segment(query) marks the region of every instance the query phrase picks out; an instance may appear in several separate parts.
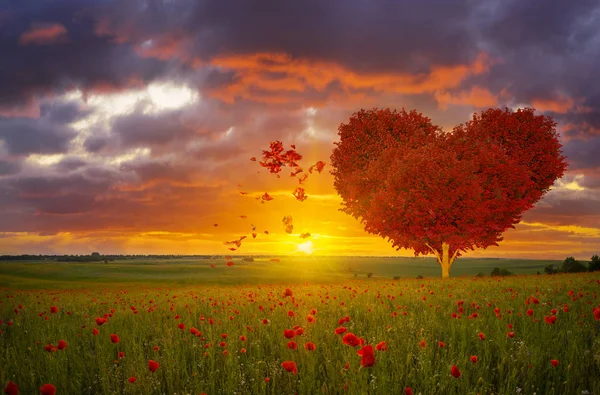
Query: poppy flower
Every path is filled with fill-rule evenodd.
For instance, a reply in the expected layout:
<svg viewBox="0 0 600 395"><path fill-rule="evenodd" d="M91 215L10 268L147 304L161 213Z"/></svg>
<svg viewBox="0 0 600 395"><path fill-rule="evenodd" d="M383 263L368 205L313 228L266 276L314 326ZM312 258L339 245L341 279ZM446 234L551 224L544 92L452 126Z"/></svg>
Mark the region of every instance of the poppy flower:
<svg viewBox="0 0 600 395"><path fill-rule="evenodd" d="M351 333L347 333L342 339L344 343L344 344L348 345L352 347L355 347L359 345L359 338L355 335Z"/></svg>
<svg viewBox="0 0 600 395"><path fill-rule="evenodd" d="M470 357L470 361L474 363L477 363L478 361L478 357L474 355Z"/></svg>
<svg viewBox="0 0 600 395"><path fill-rule="evenodd" d="M531 309L528 309L526 312L527 316L531 317L534 313L535 312Z"/></svg>
<svg viewBox="0 0 600 395"><path fill-rule="evenodd" d="M388 349L387 344L383 341L379 343L375 347L377 351L387 351Z"/></svg>
<svg viewBox="0 0 600 395"><path fill-rule="evenodd" d="M226 342L222 341L219 343L220 347L224 348L228 347L227 346Z"/></svg>
<svg viewBox="0 0 600 395"><path fill-rule="evenodd" d="M17 384L11 381L9 381L9 382L5 388L4 390L4 394L11 395L17 395L19 391L18 392L18 388Z"/></svg>
<svg viewBox="0 0 600 395"><path fill-rule="evenodd" d="M286 329L285 331L284 329L284 337L288 339L290 339L294 338L295 334L295 332L294 330L290 330Z"/></svg>
<svg viewBox="0 0 600 395"><path fill-rule="evenodd" d="M233 266L235 264L231 261L227 261L229 262L226 262L226 265L229 267Z"/></svg>
<svg viewBox="0 0 600 395"><path fill-rule="evenodd" d="M241 335L239 338L239 340L245 342L247 340L245 336Z"/></svg>
<svg viewBox="0 0 600 395"><path fill-rule="evenodd" d="M304 346L306 350L311 351L312 351L316 350L316 346L315 344L311 342L306 342Z"/></svg>
<svg viewBox="0 0 600 395"><path fill-rule="evenodd" d="M54 352L56 351L56 347L55 346L51 344L48 344L44 346L44 349L48 352Z"/></svg>
<svg viewBox="0 0 600 395"><path fill-rule="evenodd" d="M202 333L197 329L198 328L193 327L191 328L190 329L190 333L194 335L197 335Z"/></svg>
<svg viewBox="0 0 600 395"><path fill-rule="evenodd" d="M100 326L106 323L107 321L107 319L102 317L98 317L94 319L96 320L95 321L98 326Z"/></svg>
<svg viewBox="0 0 600 395"><path fill-rule="evenodd" d="M153 349L155 351L159 351L160 350L159 346L154 346Z"/></svg>
<svg viewBox="0 0 600 395"><path fill-rule="evenodd" d="M282 362L281 366L287 371L294 374L294 375L297 374L297 364L293 361L285 361L283 362Z"/></svg>
<svg viewBox="0 0 600 395"><path fill-rule="evenodd" d="M510 338L514 338L515 334L514 332L507 332L507 337Z"/></svg>
<svg viewBox="0 0 600 395"><path fill-rule="evenodd" d="M120 341L119 336L115 334L110 334L110 338L112 343L119 343Z"/></svg>
<svg viewBox="0 0 600 395"><path fill-rule="evenodd" d="M557 317L553 315L551 316L545 316L545 318L544 319L547 324L552 325L556 322L557 318Z"/></svg>
<svg viewBox="0 0 600 395"><path fill-rule="evenodd" d="M185 328L185 324L181 323L176 326L181 330L184 330Z"/></svg>
<svg viewBox="0 0 600 395"><path fill-rule="evenodd" d="M315 321L315 317L312 315L308 315L307 317L307 321L310 323L314 323Z"/></svg>
<svg viewBox="0 0 600 395"><path fill-rule="evenodd" d="M99 334L99 330L97 328L93 328L93 335L96 336Z"/></svg>
<svg viewBox="0 0 600 395"><path fill-rule="evenodd" d="M40 393L43 395L55 395L56 391L56 387L51 384L44 384L44 385L40 387Z"/></svg>
<svg viewBox="0 0 600 395"><path fill-rule="evenodd" d="M50 309L50 313L58 313L58 308L55 306L51 306Z"/></svg>
<svg viewBox="0 0 600 395"><path fill-rule="evenodd" d="M554 367L558 366L559 362L558 360L554 359L553 359L550 361L552 366Z"/></svg>
<svg viewBox="0 0 600 395"><path fill-rule="evenodd" d="M335 334L338 335L345 333L347 330L347 328L343 327L339 327L335 329Z"/></svg>
<svg viewBox="0 0 600 395"><path fill-rule="evenodd" d="M287 346L289 349L296 350L297 348L297 343L294 341L289 341L287 344Z"/></svg>
<svg viewBox="0 0 600 395"><path fill-rule="evenodd" d="M304 334L304 329L302 328L297 328L295 331L295 335L298 336L300 336Z"/></svg>
<svg viewBox="0 0 600 395"><path fill-rule="evenodd" d="M599 321L600 319L600 307L596 308L593 311L594 316L595 320Z"/></svg>
<svg viewBox="0 0 600 395"><path fill-rule="evenodd" d="M129 377L128 380L129 383L135 383L137 380L137 378L132 376L133 377Z"/></svg>
<svg viewBox="0 0 600 395"><path fill-rule="evenodd" d="M124 352L118 352L118 358L121 359L125 357L125 356Z"/></svg>
<svg viewBox="0 0 600 395"><path fill-rule="evenodd" d="M406 395L413 395L413 391L412 391L411 387L406 387L404 392L405 394Z"/></svg>
<svg viewBox="0 0 600 395"><path fill-rule="evenodd" d="M67 347L67 343L63 340L59 340L57 347L59 350L63 350Z"/></svg>
<svg viewBox="0 0 600 395"><path fill-rule="evenodd" d="M419 346L422 348L425 348L426 346L426 342L424 339L419 342Z"/></svg>
<svg viewBox="0 0 600 395"><path fill-rule="evenodd" d="M482 341L486 339L484 338L486 338L484 333L480 332L478 335L478 336Z"/></svg>
<svg viewBox="0 0 600 395"><path fill-rule="evenodd" d="M149 360L148 363L148 367L152 374L153 373L160 367L159 363L153 360Z"/></svg>
<svg viewBox="0 0 600 395"><path fill-rule="evenodd" d="M440 342L439 340L438 345L440 348L444 348L445 347L445 343L441 341Z"/></svg>
<svg viewBox="0 0 600 395"><path fill-rule="evenodd" d="M456 365L453 365L451 369L451 373L455 378L459 378L461 375L461 373Z"/></svg>
<svg viewBox="0 0 600 395"><path fill-rule="evenodd" d="M362 357L361 360L361 366L366 367L374 366L373 365L376 360L375 360L373 348L371 345L368 345L358 350L357 354Z"/></svg>

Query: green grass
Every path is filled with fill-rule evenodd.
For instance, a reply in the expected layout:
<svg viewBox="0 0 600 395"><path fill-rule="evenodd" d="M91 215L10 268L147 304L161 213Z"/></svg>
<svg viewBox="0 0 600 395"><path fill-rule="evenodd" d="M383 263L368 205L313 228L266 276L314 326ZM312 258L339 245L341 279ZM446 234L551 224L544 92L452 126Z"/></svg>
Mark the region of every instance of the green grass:
<svg viewBox="0 0 600 395"><path fill-rule="evenodd" d="M373 278L392 278L396 276L403 278L414 278L420 275L427 277L438 277L441 273L436 260L427 258L347 257L281 257L281 262L272 262L267 258L259 258L254 262L244 262L234 257L235 266L231 268L226 267L224 259L125 260L108 263L75 263L48 261L0 261L0 287L43 288L86 287L89 283L116 284L128 284L132 283L174 285L197 284L218 284L225 285L274 283L279 282L298 283L311 282L332 283L354 278L365 278L367 273L374 273ZM458 259L452 269L452 276L473 276L480 272L488 276L494 267L503 267L516 274L535 274L549 264L559 265L561 261L501 259ZM211 268L211 263L217 267Z"/></svg>
<svg viewBox="0 0 600 395"><path fill-rule="evenodd" d="M600 273L572 275L527 275L502 278L455 277L443 281L433 261L379 258L305 258L268 260L224 266L224 261L122 262L107 264L33 262L0 264L0 331L0 391L10 380L18 384L21 394L35 394L45 382L57 386L57 394L402 394L408 385L417 394L518 394L571 394L600 393L600 321L595 320L592 309L599 305ZM516 267L533 273L548 263L539 261L469 260L458 261L452 274L461 274L459 268L475 273L498 266L517 272ZM371 367L361 367L357 349L344 344L334 330L341 325L373 346L384 340L390 350L375 352L376 363ZM305 333L294 338L299 349L289 350L283 331L299 325ZM283 370L280 364L288 359L298 364L298 376ZM56 345L60 339L67 341L67 349L51 352L44 351L45 344ZM161 365L153 375L148 369L148 360L155 360ZM557 320L553 325L544 322L544 317L552 315L555 308ZM454 378L450 373L453 364L461 370L461 378ZM108 316L108 323L98 327L94 318ZM427 275L426 269L437 278L415 279L416 274ZM316 344L315 352L303 349L306 341ZM121 343L111 344L110 334L118 334ZM293 292L294 298L282 296L287 285ZM190 327L197 327L203 335L191 335ZM314 324L306 319L314 308ZM477 365L469 361L471 355L479 357ZM338 319L349 316L349 322L339 324ZM357 280L347 268L360 272ZM377 275L367 280L365 273L371 271ZM506 337L508 331L515 331L514 339ZM560 362L556 368L550 364L552 358ZM128 377L137 377L137 383L128 383ZM481 331L487 338L483 341L477 336ZM530 318L525 312L530 308L534 313ZM392 280L397 274L406 278ZM51 305L59 309L51 314Z"/></svg>

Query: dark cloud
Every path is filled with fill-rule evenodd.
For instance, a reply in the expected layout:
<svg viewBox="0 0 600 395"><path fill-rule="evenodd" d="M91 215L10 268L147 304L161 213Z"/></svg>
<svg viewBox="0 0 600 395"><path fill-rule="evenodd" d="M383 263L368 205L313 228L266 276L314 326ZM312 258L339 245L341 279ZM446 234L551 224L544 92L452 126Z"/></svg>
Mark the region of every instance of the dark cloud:
<svg viewBox="0 0 600 395"><path fill-rule="evenodd" d="M76 157L66 157L56 164L56 168L60 171L73 171L83 167L88 163L86 161Z"/></svg>
<svg viewBox="0 0 600 395"><path fill-rule="evenodd" d="M44 119L14 118L4 118L0 117L0 140L3 141L6 148L10 154L19 155L26 155L34 153L43 154L49 154L62 153L67 151L71 140L76 136L75 131L68 127L54 124Z"/></svg>
<svg viewBox="0 0 600 395"><path fill-rule="evenodd" d="M86 1L62 0L50 2L39 0L22 3L13 3L9 6L5 6L10 14L5 20L0 35L0 46L2 53L0 60L0 105L26 102L33 95L39 94L58 93L77 87L88 89L113 87L113 89L130 85L135 81L149 81L161 74L165 67L158 59L140 58L129 44L116 44L108 37L99 37L95 32L98 12L110 5L104 1ZM68 31L69 41L54 45L21 45L19 38L34 22L60 24ZM118 13L121 4L115 2L113 10Z"/></svg>
<svg viewBox="0 0 600 395"><path fill-rule="evenodd" d="M593 168L600 169L600 135L595 136L592 136L586 139L571 139L564 143L563 152L566 157L570 167L570 170L573 171L578 169Z"/></svg>
<svg viewBox="0 0 600 395"><path fill-rule="evenodd" d="M12 175L17 173L19 172L21 168L21 164L18 162L14 161L0 160L0 176Z"/></svg>

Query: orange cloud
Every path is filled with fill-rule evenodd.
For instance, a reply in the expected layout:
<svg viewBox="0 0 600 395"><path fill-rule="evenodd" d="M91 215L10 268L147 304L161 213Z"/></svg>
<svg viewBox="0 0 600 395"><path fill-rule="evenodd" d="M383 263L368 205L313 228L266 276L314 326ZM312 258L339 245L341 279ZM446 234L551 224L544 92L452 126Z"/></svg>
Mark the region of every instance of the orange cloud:
<svg viewBox="0 0 600 395"><path fill-rule="evenodd" d="M42 45L52 44L60 42L64 42L67 38L67 29L62 24L34 24L29 30L21 34L19 41L21 45L29 45L33 44Z"/></svg>
<svg viewBox="0 0 600 395"><path fill-rule="evenodd" d="M434 96L438 103L439 108L446 110L449 104L460 105L467 105L475 107L492 107L497 105L498 101L498 97L492 94L488 89L474 85L470 90L464 90L455 94L448 92L440 91L436 91Z"/></svg>
<svg viewBox="0 0 600 395"><path fill-rule="evenodd" d="M252 55L221 55L212 59L211 64L222 69L234 71L237 77L232 84L212 92L213 96L230 103L237 98L242 98L271 103L277 103L304 99L300 94L311 91L326 92L332 84L338 84L344 92L342 96L360 95L364 97L365 93L421 94L456 88L469 76L485 73L493 62L486 53L480 53L471 64L451 66L432 66L428 73L413 74L405 73L357 73L337 63L304 59L296 59L284 53L260 53Z"/></svg>

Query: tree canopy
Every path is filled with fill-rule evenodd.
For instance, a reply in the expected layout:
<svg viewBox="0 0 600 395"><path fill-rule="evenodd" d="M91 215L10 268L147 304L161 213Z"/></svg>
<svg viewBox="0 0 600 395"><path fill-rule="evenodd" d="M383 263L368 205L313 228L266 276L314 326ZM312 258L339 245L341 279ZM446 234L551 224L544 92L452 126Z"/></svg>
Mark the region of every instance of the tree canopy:
<svg viewBox="0 0 600 395"><path fill-rule="evenodd" d="M524 211L532 208L564 173L567 166L552 118L542 115L535 115L531 108L512 110L490 109L474 116L471 120L447 133L415 110L409 112L375 108L354 113L348 123L341 123L338 132L340 138L331 156L335 187L343 200L341 210L360 220L367 232L387 238L396 249L404 248L413 249L416 255L433 253L442 267L442 276L447 277L454 259L466 251L498 244L504 231L518 223Z"/></svg>

